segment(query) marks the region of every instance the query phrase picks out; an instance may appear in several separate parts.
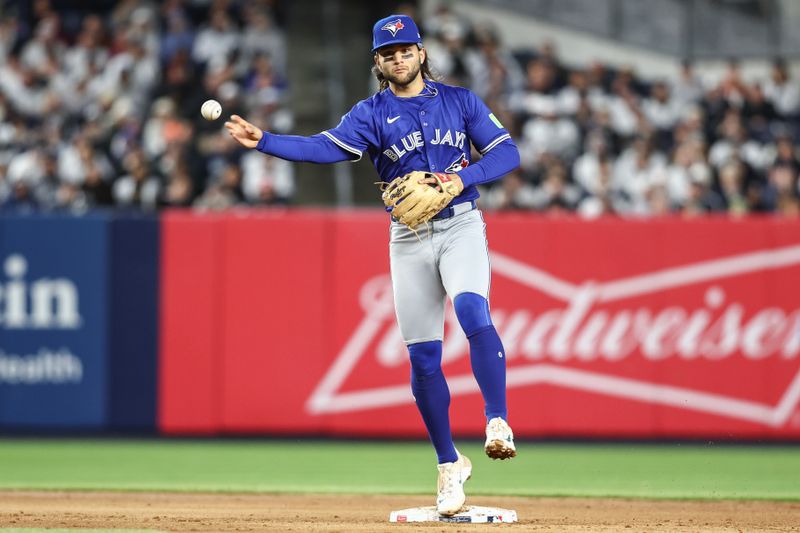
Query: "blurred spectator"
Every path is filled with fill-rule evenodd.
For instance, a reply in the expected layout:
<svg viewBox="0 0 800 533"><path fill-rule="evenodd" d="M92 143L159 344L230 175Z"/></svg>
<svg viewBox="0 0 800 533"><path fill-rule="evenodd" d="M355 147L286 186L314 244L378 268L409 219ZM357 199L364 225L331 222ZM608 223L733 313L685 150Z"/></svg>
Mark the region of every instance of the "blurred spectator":
<svg viewBox="0 0 800 533"><path fill-rule="evenodd" d="M617 214L624 211L624 199L611 188L612 174L612 167L610 161L606 158L600 158L598 168L598 172L594 184L594 190L591 195L584 196L578 205L577 212L582 216L586 218L592 218L604 215L610 215Z"/></svg>
<svg viewBox="0 0 800 533"><path fill-rule="evenodd" d="M194 199L194 184L188 172L185 167L180 167L170 174L166 186L163 190L159 203L161 206L170 207L190 207Z"/></svg>
<svg viewBox="0 0 800 533"><path fill-rule="evenodd" d="M672 207L667 189L662 183L656 183L649 188L646 194L646 205L647 203L646 214L649 216L664 216L670 214L672 211Z"/></svg>
<svg viewBox="0 0 800 533"><path fill-rule="evenodd" d="M745 194L745 167L739 160L732 160L724 165L719 171L719 176L720 188L725 209L731 214L738 215L743 215L747 213L749 209Z"/></svg>
<svg viewBox="0 0 800 533"><path fill-rule="evenodd" d="M432 67L445 83L463 86L469 86L469 75L466 58L466 39L468 35L468 28L465 22L453 15L446 6L441 6L437 15L441 17L438 21L436 16L430 20L428 34L434 37L425 44Z"/></svg>
<svg viewBox="0 0 800 533"><path fill-rule="evenodd" d="M542 114L543 107L551 108L556 101L554 97L556 89L555 80L556 71L554 65L544 59L532 59L527 64L525 86L512 97L512 110L531 115ZM559 111L556 105L555 112Z"/></svg>
<svg viewBox="0 0 800 533"><path fill-rule="evenodd" d="M768 142L772 134L771 127L777 116L775 109L772 103L767 100L761 86L756 83L749 88L742 110L742 117L746 128L750 133L750 137L762 143Z"/></svg>
<svg viewBox="0 0 800 533"><path fill-rule="evenodd" d="M471 30L470 23L463 17L454 12L447 3L441 3L436 6L434 13L424 21L425 27L425 32L427 36L432 36L437 39L441 39L444 33L462 40L464 40Z"/></svg>
<svg viewBox="0 0 800 533"><path fill-rule="evenodd" d="M683 215L690 217L723 210L725 206L720 196L711 189L711 181L710 176L702 172L690 173L690 185L687 199L682 208Z"/></svg>
<svg viewBox="0 0 800 533"><path fill-rule="evenodd" d="M191 29L189 20L186 15L176 2L167 2L161 11L165 13L164 20L166 27L162 40L159 54L162 64L166 65L172 62L176 55L183 53L189 53L193 49L194 39L194 34Z"/></svg>
<svg viewBox="0 0 800 533"><path fill-rule="evenodd" d="M748 132L743 123L740 112L735 109L731 109L726 114L718 129L719 138L711 147L709 153L709 162L718 169L733 158L739 158L751 166L760 170L765 168L768 163L769 154L764 149L763 145L754 140L748 138Z"/></svg>
<svg viewBox="0 0 800 533"><path fill-rule="evenodd" d="M90 76L102 71L109 58L109 51L103 44L104 37L100 18L95 15L88 15L84 20L80 32L74 45L65 51L63 61L63 73L76 85L86 83Z"/></svg>
<svg viewBox="0 0 800 533"><path fill-rule="evenodd" d="M672 93L674 101L679 108L695 103L701 100L704 92L702 84L695 74L692 63L688 59L681 62L680 74L677 79L672 81Z"/></svg>
<svg viewBox="0 0 800 533"><path fill-rule="evenodd" d="M112 206L113 202L112 189L108 182L102 176L98 168L92 165L88 169L84 180L81 186L81 189L86 199L87 205L94 207Z"/></svg>
<svg viewBox="0 0 800 533"><path fill-rule="evenodd" d="M535 201L536 193L535 189L531 184L526 182L519 172L515 171L505 176L501 182L482 194L480 201L482 206L488 209L499 210L526 209L533 209L536 205Z"/></svg>
<svg viewBox="0 0 800 533"><path fill-rule="evenodd" d="M181 49L176 52L164 67L162 83L158 90L159 95L168 97L177 103L180 115L185 116L196 110L196 105L201 101L197 96L197 84L199 75L197 66L192 61L188 50Z"/></svg>
<svg viewBox="0 0 800 533"><path fill-rule="evenodd" d="M655 150L652 138L640 136L633 141L632 145L621 154L615 165L612 180L612 189L624 196L626 204L623 210L631 214L647 214L647 210L645 194L650 188L664 173L666 165L666 160L663 154Z"/></svg>
<svg viewBox="0 0 800 533"><path fill-rule="evenodd" d="M785 212L789 214L795 214L800 190L798 190L798 176L797 172L793 167L786 165L778 165L771 168L768 174L763 196L765 203L769 211Z"/></svg>
<svg viewBox="0 0 800 533"><path fill-rule="evenodd" d="M53 14L39 21L34 33L34 37L23 46L20 56L21 65L25 68L30 70L34 75L43 76L49 76L55 74L59 69L60 63L63 59L65 48L64 44L59 40L59 28L60 22L57 15Z"/></svg>
<svg viewBox="0 0 800 533"><path fill-rule="evenodd" d="M723 78L719 84L719 89L722 96L727 102L732 107L740 108L748 91L748 87L741 75L739 59L732 58L728 60L727 71Z"/></svg>
<svg viewBox="0 0 800 533"><path fill-rule="evenodd" d="M645 117L657 130L664 131L670 131L676 123L678 118L677 108L670 96L669 89L666 83L662 81L657 81L651 86L649 97L643 102L642 106Z"/></svg>
<svg viewBox="0 0 800 533"><path fill-rule="evenodd" d="M68 182L79 187L84 182L89 171L98 172L105 180L111 180L113 173L113 168L108 158L104 153L96 151L85 134L78 134L72 143L63 145L59 151L58 160L58 171L61 181Z"/></svg>
<svg viewBox="0 0 800 533"><path fill-rule="evenodd" d="M693 138L683 142L674 149L671 161L664 173L664 183L670 199L673 204L682 205L687 201L692 180L699 174L701 181L710 181L711 171L704 157L705 145L699 139Z"/></svg>
<svg viewBox="0 0 800 533"><path fill-rule="evenodd" d="M130 208L146 210L155 210L160 193L160 180L152 171L143 152L139 151L127 155L124 165L128 173L114 182L112 191L114 200L117 205Z"/></svg>
<svg viewBox="0 0 800 533"><path fill-rule="evenodd" d="M284 204L289 202L294 192L294 181L293 166L287 161L271 156L266 156L258 152L250 151L243 158L241 166L243 171L242 188L244 196L249 203L261 205Z"/></svg>
<svg viewBox="0 0 800 533"><path fill-rule="evenodd" d="M559 91L557 95L558 109L561 114L566 115L578 115L582 102L586 101L589 97L589 81L585 72L576 69L571 72L568 77L568 84Z"/></svg>
<svg viewBox="0 0 800 533"><path fill-rule="evenodd" d="M475 27L474 35L476 46L472 51L465 54L465 64L469 77L470 88L484 100L491 100L501 97L507 97L521 89L523 82L523 77L518 64L511 54L501 46L497 30L487 25Z"/></svg>
<svg viewBox="0 0 800 533"><path fill-rule="evenodd" d="M641 112L642 116L655 131L655 141L658 147L663 150L670 150L673 138L673 129L678 121L679 117L679 111L675 102L671 97L668 86L664 81L657 81L651 86L648 98L643 101L641 107Z"/></svg>
<svg viewBox="0 0 800 533"><path fill-rule="evenodd" d="M771 164L773 166L787 166L795 170L795 172L800 172L800 162L792 137L789 135L784 133L777 136L774 159Z"/></svg>
<svg viewBox="0 0 800 533"><path fill-rule="evenodd" d="M532 206L537 209L547 211L555 210L559 211L563 210L574 211L581 197L581 191L576 187L568 183L566 170L562 164L559 163L549 164L540 186L535 189L532 198Z"/></svg>
<svg viewBox="0 0 800 533"><path fill-rule="evenodd" d="M540 164L544 155L552 155L569 161L577 155L579 144L579 131L573 120L558 115L557 105L553 97L539 99L536 105L538 114L523 126L523 136L519 147L523 166L527 168L533 168Z"/></svg>
<svg viewBox="0 0 800 533"><path fill-rule="evenodd" d="M178 117L175 102L169 97L161 97L154 102L151 108L151 115L145 124L142 139L142 146L148 158L156 159L163 155L170 143L186 142L192 132L186 122Z"/></svg>
<svg viewBox="0 0 800 533"><path fill-rule="evenodd" d="M276 27L272 19L265 10L257 8L257 4L248 3L243 6L245 25L241 41L241 59L244 70L250 65L256 56L262 56L267 58L274 69L281 78L286 76L286 59L287 53L285 39L282 31Z"/></svg>
<svg viewBox="0 0 800 533"><path fill-rule="evenodd" d="M780 59L776 59L773 64L771 77L765 84L764 92L767 99L781 116L787 118L797 118L798 112L800 112L800 84L796 81L791 79L785 62Z"/></svg>
<svg viewBox="0 0 800 533"><path fill-rule="evenodd" d="M194 205L199 208L213 210L224 210L244 203L244 195L242 189L242 180L241 171L238 165L229 162L222 171L219 178L213 181L200 197L195 201Z"/></svg>
<svg viewBox="0 0 800 533"><path fill-rule="evenodd" d="M595 195L600 193L604 186L602 182L604 175L602 167L607 166L611 156L611 147L607 138L601 130L594 130L587 135L584 151L575 161L573 168L573 176L575 183L579 185L585 192L591 195Z"/></svg>
<svg viewBox="0 0 800 533"><path fill-rule="evenodd" d="M193 59L200 64L205 66L207 72L216 73L226 68L229 63L229 58L238 50L240 37L231 19L224 9L215 9L211 14L209 24L201 29L194 43L192 54Z"/></svg>

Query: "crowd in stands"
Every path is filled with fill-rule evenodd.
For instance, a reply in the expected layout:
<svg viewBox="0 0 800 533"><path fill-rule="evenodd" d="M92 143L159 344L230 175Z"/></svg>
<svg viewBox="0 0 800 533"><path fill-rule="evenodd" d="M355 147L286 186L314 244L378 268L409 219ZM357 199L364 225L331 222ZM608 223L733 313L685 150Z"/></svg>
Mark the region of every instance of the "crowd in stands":
<svg viewBox="0 0 800 533"><path fill-rule="evenodd" d="M219 99L227 114L238 113L274 132L289 133L293 128L293 115L287 106L286 47L279 0L166 0L162 1L120 0L102 14L54 10L49 0L32 0L26 13L3 10L0 16L0 209L81 211L106 206L152 210L172 206L224 209L236 205L269 205L290 203L294 193L293 164L239 147L217 123L204 121L197 112L205 99ZM652 216L676 213L691 215L711 212L800 214L799 162L796 141L800 135L800 86L782 60L775 60L768 78L745 81L735 60L731 60L725 76L708 86L687 61L673 79L643 80L628 68L613 68L598 62L579 69L565 65L553 45L511 53L490 25L472 23L444 7L422 23L431 64L445 82L469 87L483 98L516 139L522 157L521 169L483 189L481 205L488 209L517 209L597 215Z"/></svg>
<svg viewBox="0 0 800 533"><path fill-rule="evenodd" d="M468 87L480 95L511 132L521 152L522 168L482 191L484 208L577 212L588 217L611 213L623 216L656 216L677 213L691 215L721 211L737 215L764 212L800 216L800 161L796 144L800 130L800 83L791 77L785 61L775 59L769 78L745 82L737 60L730 60L725 75L710 86L705 84L687 61L673 79L642 81L629 68L613 69L599 62L584 68L567 68L551 44L538 50L513 54L504 48L493 26L470 23L444 6L426 23L426 44L432 63L447 82Z"/></svg>
<svg viewBox="0 0 800 533"><path fill-rule="evenodd" d="M290 131L293 117L286 106L286 41L280 25L280 5L271 0L253 0L237 3L226 0L187 0L96 2L108 8L103 13L55 10L49 0L34 0L0 11L0 210L82 212L95 206L152 210L167 206L195 206L217 210L239 204L271 204L288 202L294 192L293 166L281 160L245 152L221 129L221 122L206 122L198 112L204 99L216 98L228 113L238 112L276 131Z"/></svg>

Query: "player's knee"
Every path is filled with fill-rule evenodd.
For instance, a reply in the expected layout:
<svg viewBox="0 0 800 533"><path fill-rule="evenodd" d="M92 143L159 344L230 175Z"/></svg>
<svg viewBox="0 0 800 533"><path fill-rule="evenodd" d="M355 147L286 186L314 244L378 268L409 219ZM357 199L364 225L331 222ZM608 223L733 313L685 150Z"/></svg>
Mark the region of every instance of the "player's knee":
<svg viewBox="0 0 800 533"><path fill-rule="evenodd" d="M457 295L453 302L456 315L463 330L468 337L482 329L492 325L489 309L489 305L487 299L477 293L465 292Z"/></svg>
<svg viewBox="0 0 800 533"><path fill-rule="evenodd" d="M417 377L423 377L432 375L441 368L442 348L442 341L429 341L427 342L416 343L408 346L412 370L412 374Z"/></svg>

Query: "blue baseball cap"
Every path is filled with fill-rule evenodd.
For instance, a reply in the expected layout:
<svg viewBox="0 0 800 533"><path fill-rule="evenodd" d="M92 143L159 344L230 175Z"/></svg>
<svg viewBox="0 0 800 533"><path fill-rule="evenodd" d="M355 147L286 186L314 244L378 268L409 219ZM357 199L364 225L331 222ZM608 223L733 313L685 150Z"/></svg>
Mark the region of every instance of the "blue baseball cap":
<svg viewBox="0 0 800 533"><path fill-rule="evenodd" d="M415 43L422 47L422 40L417 26L411 17L404 15L391 15L376 22L373 28L373 52L382 47L395 44L408 43Z"/></svg>

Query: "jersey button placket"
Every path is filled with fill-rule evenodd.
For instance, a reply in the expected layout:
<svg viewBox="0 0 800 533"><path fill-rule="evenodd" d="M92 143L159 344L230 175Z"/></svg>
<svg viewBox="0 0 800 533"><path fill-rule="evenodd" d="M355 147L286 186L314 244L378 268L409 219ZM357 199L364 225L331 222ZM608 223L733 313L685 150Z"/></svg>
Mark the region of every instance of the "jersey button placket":
<svg viewBox="0 0 800 533"><path fill-rule="evenodd" d="M423 128L428 126L428 122L425 121L425 119L422 119L422 124ZM425 117L426 113L423 109L419 113L420 117ZM427 144L427 136L426 134L427 132L423 130L422 134ZM436 170L436 166L432 164L430 166L429 164L431 172Z"/></svg>
<svg viewBox="0 0 800 533"><path fill-rule="evenodd" d="M436 166L432 164L431 163L430 168L431 172L436 170ZM423 117L427 114L426 113L423 109L419 113L420 116ZM422 123L423 127L427 127L428 123L424 121L424 118ZM423 134L424 136L424 131Z"/></svg>

